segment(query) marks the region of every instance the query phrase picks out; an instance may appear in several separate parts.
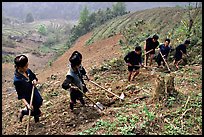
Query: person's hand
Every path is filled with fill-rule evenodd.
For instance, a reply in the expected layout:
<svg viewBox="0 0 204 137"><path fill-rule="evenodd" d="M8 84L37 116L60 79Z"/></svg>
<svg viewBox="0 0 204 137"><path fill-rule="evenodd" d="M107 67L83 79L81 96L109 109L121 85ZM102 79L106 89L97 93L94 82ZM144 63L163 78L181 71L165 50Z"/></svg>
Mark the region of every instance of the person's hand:
<svg viewBox="0 0 204 137"><path fill-rule="evenodd" d="M37 82L35 78L32 82L32 83L35 87L37 84Z"/></svg>
<svg viewBox="0 0 204 137"><path fill-rule="evenodd" d="M132 66L132 64L128 63L127 64L128 66Z"/></svg>
<svg viewBox="0 0 204 137"><path fill-rule="evenodd" d="M144 65L142 64L139 65L142 67L144 67Z"/></svg>
<svg viewBox="0 0 204 137"><path fill-rule="evenodd" d="M89 81L90 80L88 76L86 74L85 76L85 80Z"/></svg>
<svg viewBox="0 0 204 137"><path fill-rule="evenodd" d="M31 104L31 107L28 103L26 106L29 110L33 110L33 106Z"/></svg>
<svg viewBox="0 0 204 137"><path fill-rule="evenodd" d="M77 90L78 90L78 87L74 86L71 86L72 89Z"/></svg>

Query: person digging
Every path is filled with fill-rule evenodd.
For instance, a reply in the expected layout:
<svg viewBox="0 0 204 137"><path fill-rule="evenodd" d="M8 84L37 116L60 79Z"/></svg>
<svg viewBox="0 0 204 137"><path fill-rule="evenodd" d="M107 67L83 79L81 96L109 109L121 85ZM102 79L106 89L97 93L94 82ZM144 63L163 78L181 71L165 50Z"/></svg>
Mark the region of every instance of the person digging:
<svg viewBox="0 0 204 137"><path fill-rule="evenodd" d="M180 44L180 45L176 47L176 51L174 57L174 62L173 62L177 70L179 69L179 66L178 66L182 59L183 55L186 55L187 57L187 53L186 49L189 44L190 44L190 40L185 40L184 44Z"/></svg>
<svg viewBox="0 0 204 137"><path fill-rule="evenodd" d="M165 41L163 45L162 43L159 47L159 52L157 56L156 61L158 65L158 68L162 67L161 66L161 62L163 62L163 66L165 66L165 63L164 58L167 62L167 58L170 52L171 48L169 44L170 44L170 39L165 39ZM163 59L162 57L163 55Z"/></svg>
<svg viewBox="0 0 204 137"><path fill-rule="evenodd" d="M17 92L18 98L19 100L23 100L22 101L25 106L25 109L20 110L20 112L18 116L20 122L22 122L24 115L29 115L30 118L29 111L31 111L31 116L34 116L35 123L39 122L39 118L42 114L40 107L42 106L43 100L38 90L35 86L38 82L38 78L36 76L28 67L28 58L24 55L19 55L14 59L15 69L16 69L14 75L14 81L13 83ZM33 92L33 98L32 95L31 95Z"/></svg>
<svg viewBox="0 0 204 137"><path fill-rule="evenodd" d="M145 55L145 66L147 66L147 64L149 56L150 56L150 61L149 66L153 65L152 64L153 59L155 54L155 50L159 44L158 40L159 38L159 36L155 34L155 35L152 36L154 37L146 39L144 47Z"/></svg>
<svg viewBox="0 0 204 137"><path fill-rule="evenodd" d="M71 56L71 57L75 55L76 55L80 58L81 62L81 64L79 68L79 70L82 76L82 80L84 92L85 94L88 90L84 81L84 80L88 80L89 82L89 77L88 77L85 69L82 65L82 54L78 51L74 51Z"/></svg>
<svg viewBox="0 0 204 137"><path fill-rule="evenodd" d="M142 66L143 66L142 61L142 54L141 50L142 50L140 46L136 46L134 51L129 52L124 58L124 59L127 64L129 73L128 77L128 81L133 81L135 77L139 74L139 67L140 69L139 65ZM133 75L132 79L131 80L132 73Z"/></svg>
<svg viewBox="0 0 204 137"><path fill-rule="evenodd" d="M62 88L66 90L69 89L70 89L70 111L73 112L74 106L76 104L76 100L79 100L83 107L84 105L85 107L85 102L83 98L83 94L82 92L84 91L83 87L82 76L79 70L79 68L81 64L81 60L79 56L78 55L74 55L70 57L69 60L71 64L70 63L70 67L65 79L62 85Z"/></svg>

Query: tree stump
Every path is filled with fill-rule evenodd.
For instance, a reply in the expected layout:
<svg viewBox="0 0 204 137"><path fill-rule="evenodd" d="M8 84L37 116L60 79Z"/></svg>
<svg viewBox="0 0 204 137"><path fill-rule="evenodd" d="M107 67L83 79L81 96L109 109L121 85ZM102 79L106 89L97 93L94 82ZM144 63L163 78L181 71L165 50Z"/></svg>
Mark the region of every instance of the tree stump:
<svg viewBox="0 0 204 137"><path fill-rule="evenodd" d="M157 77L155 81L156 87L154 94L153 92L153 99L159 99L159 100L165 96L165 84L164 77L158 76Z"/></svg>
<svg viewBox="0 0 204 137"><path fill-rule="evenodd" d="M157 77L155 81L156 87L155 91L153 95L153 99L158 99L160 100L165 98L166 97L171 96L175 96L179 93L175 90L174 81L174 77L176 77L172 74L171 74L169 75L168 75L164 77L163 77L159 75Z"/></svg>
<svg viewBox="0 0 204 137"><path fill-rule="evenodd" d="M174 78L175 76L171 74L172 75L167 75L166 77L165 92L167 95L168 96L174 96L178 94L178 93L175 89L174 82Z"/></svg>

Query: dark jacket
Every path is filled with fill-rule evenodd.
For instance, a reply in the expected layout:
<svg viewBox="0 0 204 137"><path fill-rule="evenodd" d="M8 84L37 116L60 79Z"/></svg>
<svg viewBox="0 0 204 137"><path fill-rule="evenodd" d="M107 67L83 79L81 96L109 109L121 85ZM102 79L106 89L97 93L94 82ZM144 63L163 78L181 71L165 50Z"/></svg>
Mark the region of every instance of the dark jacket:
<svg viewBox="0 0 204 137"><path fill-rule="evenodd" d="M159 44L159 42L158 41L154 42L151 40L154 38L148 38L146 41L146 50L147 52L152 49L154 50L149 53L151 54L155 54L155 47L156 49Z"/></svg>
<svg viewBox="0 0 204 137"><path fill-rule="evenodd" d="M186 46L184 44L181 44L179 46L176 47L176 51L174 57L176 60L182 59L182 52L183 52L185 55L187 51L186 51ZM182 52L181 51L182 51Z"/></svg>
<svg viewBox="0 0 204 137"><path fill-rule="evenodd" d="M142 56L141 58L142 53L138 55L135 51L132 51L128 53L124 58L124 59L126 63L130 63L132 65L138 65L142 63Z"/></svg>
<svg viewBox="0 0 204 137"><path fill-rule="evenodd" d="M166 47L164 44L161 44L159 47L161 52L164 57L164 54L166 59L171 49L171 47L169 46ZM160 53L159 52L159 54L160 54Z"/></svg>
<svg viewBox="0 0 204 137"><path fill-rule="evenodd" d="M38 80L35 74L29 69L25 72L28 74L29 78L28 80L24 75L20 73L16 70L14 74L14 81L13 83L17 92L18 98L19 100L24 98L29 104L30 102L32 90L33 85L32 82L34 79ZM38 107L42 105L43 100L37 88L35 86L33 100L32 105L34 106L38 106Z"/></svg>

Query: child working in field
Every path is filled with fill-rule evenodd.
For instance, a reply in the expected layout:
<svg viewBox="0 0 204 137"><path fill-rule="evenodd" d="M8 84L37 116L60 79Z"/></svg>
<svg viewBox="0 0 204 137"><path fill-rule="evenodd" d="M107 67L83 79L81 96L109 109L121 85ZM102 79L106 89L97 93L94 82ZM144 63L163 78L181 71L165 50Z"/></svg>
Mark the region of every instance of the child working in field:
<svg viewBox="0 0 204 137"><path fill-rule="evenodd" d="M135 77L139 74L139 70L140 66L143 66L142 61L142 55L141 48L140 46L136 46L134 51L129 52L124 58L124 59L128 66L129 75L128 76L128 81L134 80ZM132 79L131 80L132 73L133 75Z"/></svg>
<svg viewBox="0 0 204 137"><path fill-rule="evenodd" d="M176 51L174 57L174 65L175 65L178 70L179 68L179 66L178 66L184 54L185 56L187 52L186 49L189 44L190 44L190 40L187 40L183 43L185 44L180 44L180 45L176 47Z"/></svg>
<svg viewBox="0 0 204 137"><path fill-rule="evenodd" d="M170 39L165 39L165 43L160 45L159 48L159 52L157 56L156 62L157 62L159 68L161 66L161 62L163 62L163 66L165 66L165 63L163 59L164 58L166 62L167 60L167 58L170 52L171 48L169 45L170 43ZM162 57L161 55L162 53Z"/></svg>
<svg viewBox="0 0 204 137"><path fill-rule="evenodd" d="M69 60L71 64L70 63L70 68L62 85L62 88L66 90L69 89L70 89L70 108L71 112L73 112L74 106L75 103L76 105L76 100L79 100L84 107L85 103L85 100L84 102L83 95L84 89L82 77L81 73L79 69L81 65L81 60L79 56L75 54L71 56Z"/></svg>
<svg viewBox="0 0 204 137"><path fill-rule="evenodd" d="M34 93L32 105L30 105L31 95L33 86L34 86L37 84L38 80L36 76L28 67L28 58L24 55L19 55L21 56L17 56L14 60L16 71L15 69L14 78L14 83L16 91L17 91L18 99L23 101L23 103L26 107L26 109L21 110L19 115L19 119L21 123L22 122L23 116L29 114L29 110L31 110L31 116L35 116L34 117L35 122L38 122L41 114L40 108L42 104L43 100L37 88L35 86L34 89Z"/></svg>

